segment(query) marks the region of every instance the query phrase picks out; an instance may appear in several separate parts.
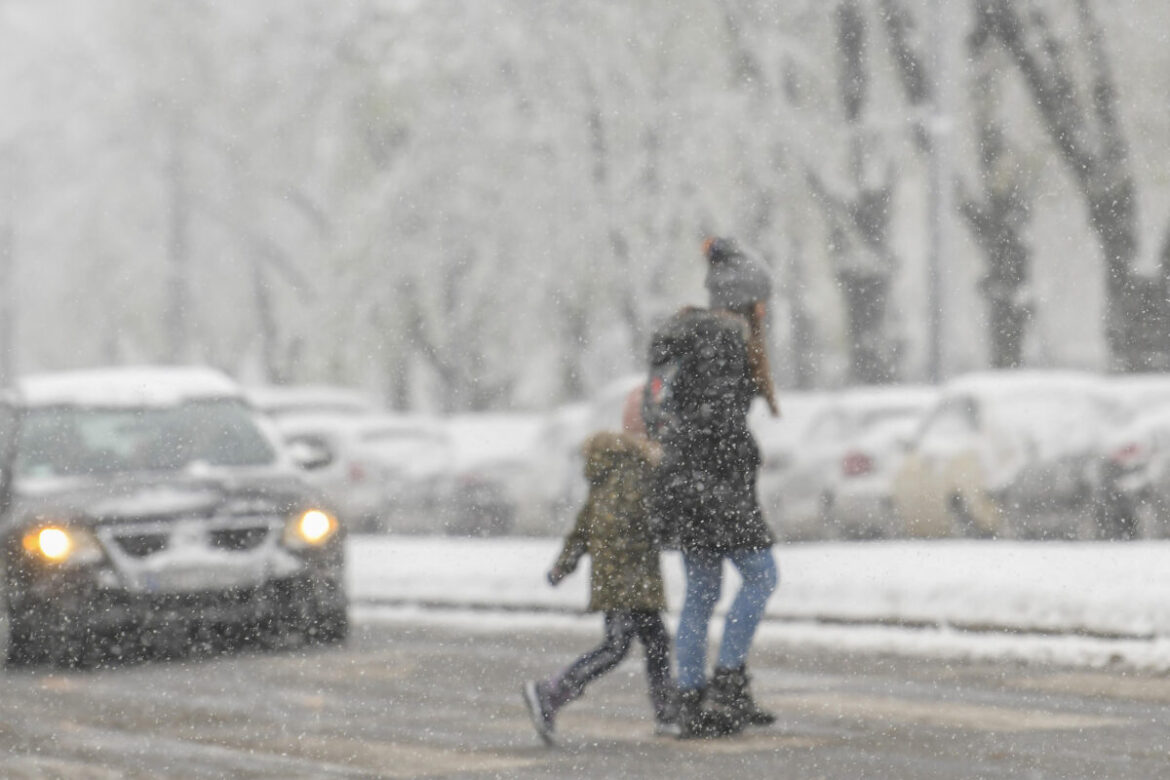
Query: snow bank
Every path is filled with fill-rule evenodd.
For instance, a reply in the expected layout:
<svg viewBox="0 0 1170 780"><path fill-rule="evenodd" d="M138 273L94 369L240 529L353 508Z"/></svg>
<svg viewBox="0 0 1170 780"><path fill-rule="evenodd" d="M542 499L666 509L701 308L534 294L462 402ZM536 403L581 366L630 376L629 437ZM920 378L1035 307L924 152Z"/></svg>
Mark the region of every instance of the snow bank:
<svg viewBox="0 0 1170 780"><path fill-rule="evenodd" d="M1122 639L1170 639L1170 542L1090 543L946 541L899 541L862 544L807 544L776 547L782 585L767 607L769 618L901 626L922 626L979 631L1069 634ZM349 588L354 602L460 606L538 611L580 611L587 601L588 563L556 589L548 585L542 576L559 551L559 540L518 538L492 539L354 536L350 541ZM672 612L681 607L683 578L678 553L665 554L664 573ZM728 587L720 608L725 608L733 589Z"/></svg>

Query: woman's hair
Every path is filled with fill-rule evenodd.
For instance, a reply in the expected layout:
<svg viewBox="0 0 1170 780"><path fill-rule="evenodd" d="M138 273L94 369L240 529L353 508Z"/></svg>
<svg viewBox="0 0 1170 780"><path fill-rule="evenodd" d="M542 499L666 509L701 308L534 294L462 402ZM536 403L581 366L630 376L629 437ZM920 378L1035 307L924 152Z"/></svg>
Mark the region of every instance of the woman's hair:
<svg viewBox="0 0 1170 780"><path fill-rule="evenodd" d="M749 325L749 335L747 343L747 354L750 372L755 385L756 394L762 397L766 401L773 416L778 416L780 412L775 393L775 388L766 347L765 328L762 307L758 307L754 302L741 307L737 307L734 311L745 318Z"/></svg>

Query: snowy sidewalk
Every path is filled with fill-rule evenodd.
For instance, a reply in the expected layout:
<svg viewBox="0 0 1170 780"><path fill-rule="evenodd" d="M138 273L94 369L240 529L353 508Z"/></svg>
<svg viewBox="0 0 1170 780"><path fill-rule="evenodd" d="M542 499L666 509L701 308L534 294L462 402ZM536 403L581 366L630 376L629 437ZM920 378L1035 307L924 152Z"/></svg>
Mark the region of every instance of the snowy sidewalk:
<svg viewBox="0 0 1170 780"><path fill-rule="evenodd" d="M947 541L897 541L876 543L780 545L776 549L782 584L768 605L768 620L871 626L905 626L981 632L1001 632L1170 643L1170 542L1098 543ZM548 585L543 576L561 547L559 539L354 536L349 541L349 589L354 605L452 607L539 612L580 612L588 600L588 560L557 589ZM682 568L677 552L663 556L670 609L676 614L682 600ZM720 609L725 607L733 588L727 586Z"/></svg>

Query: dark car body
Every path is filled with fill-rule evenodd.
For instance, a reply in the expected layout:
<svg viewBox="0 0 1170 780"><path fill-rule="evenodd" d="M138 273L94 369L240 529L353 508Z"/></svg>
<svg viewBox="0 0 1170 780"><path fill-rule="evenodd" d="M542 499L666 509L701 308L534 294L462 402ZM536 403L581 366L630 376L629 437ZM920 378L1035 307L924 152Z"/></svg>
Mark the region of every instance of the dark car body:
<svg viewBox="0 0 1170 780"><path fill-rule="evenodd" d="M80 662L110 647L123 648L135 642L181 648L203 632L229 630L240 636L268 636L299 632L314 639L341 640L347 628L342 529L333 517L317 508L316 496L230 379L206 369L167 368L77 372L28 378L0 401L0 540L9 634L8 662Z"/></svg>

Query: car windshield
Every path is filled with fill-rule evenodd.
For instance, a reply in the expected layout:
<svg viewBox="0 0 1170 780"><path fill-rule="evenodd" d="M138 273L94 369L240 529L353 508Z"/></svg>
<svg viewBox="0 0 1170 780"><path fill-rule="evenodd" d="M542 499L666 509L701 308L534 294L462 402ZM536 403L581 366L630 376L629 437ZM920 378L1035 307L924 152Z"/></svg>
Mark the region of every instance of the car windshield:
<svg viewBox="0 0 1170 780"><path fill-rule="evenodd" d="M246 405L231 399L190 401L175 406L134 408L93 408L62 406L28 409L24 414L17 438L15 474L27 478L97 474L139 471L174 471L198 462L214 466L244 466L272 464L277 453L256 426Z"/></svg>
<svg viewBox="0 0 1170 780"><path fill-rule="evenodd" d="M918 437L919 441L927 445L945 443L958 436L962 436L978 430L981 423L979 409L973 399L961 396L949 399L939 405L924 421Z"/></svg>

